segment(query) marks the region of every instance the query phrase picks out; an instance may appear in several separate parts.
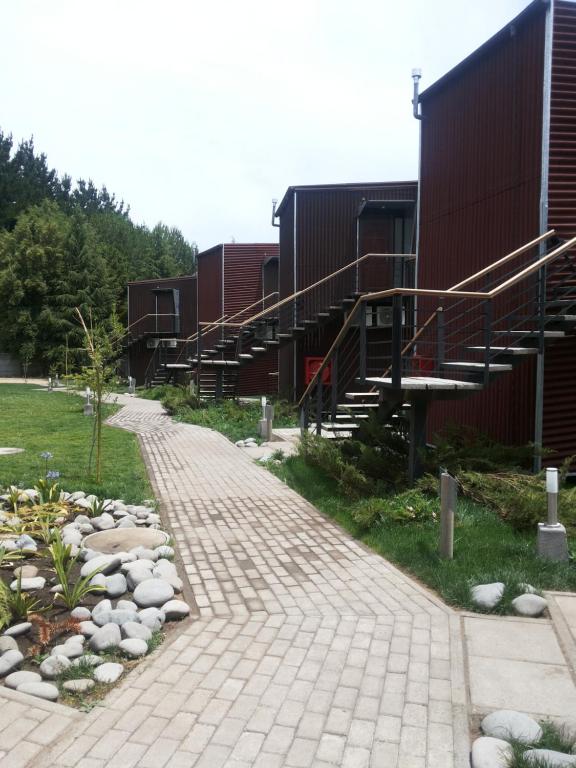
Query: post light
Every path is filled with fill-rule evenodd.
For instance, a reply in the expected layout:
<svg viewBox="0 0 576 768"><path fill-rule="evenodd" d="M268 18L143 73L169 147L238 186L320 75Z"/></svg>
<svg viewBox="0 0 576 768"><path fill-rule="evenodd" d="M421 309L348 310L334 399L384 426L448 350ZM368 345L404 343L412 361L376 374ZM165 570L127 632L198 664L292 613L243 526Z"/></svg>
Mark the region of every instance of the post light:
<svg viewBox="0 0 576 768"><path fill-rule="evenodd" d="M87 386L85 392L86 401L84 405L83 412L85 416L94 416L94 410L93 406L91 402L91 391L89 386Z"/></svg>
<svg viewBox="0 0 576 768"><path fill-rule="evenodd" d="M547 523L549 526L558 524L558 494L559 490L558 475L558 469L554 468L547 468L546 473L546 488L548 500L548 512Z"/></svg>
<svg viewBox="0 0 576 768"><path fill-rule="evenodd" d="M48 391L52 391L53 390L53 386L52 377L49 377L48 380Z"/></svg>
<svg viewBox="0 0 576 768"><path fill-rule="evenodd" d="M547 517L547 523L538 523L537 550L538 555L547 559L559 561L568 561L567 537L565 528L558 520L558 509L559 477L557 468L546 468Z"/></svg>

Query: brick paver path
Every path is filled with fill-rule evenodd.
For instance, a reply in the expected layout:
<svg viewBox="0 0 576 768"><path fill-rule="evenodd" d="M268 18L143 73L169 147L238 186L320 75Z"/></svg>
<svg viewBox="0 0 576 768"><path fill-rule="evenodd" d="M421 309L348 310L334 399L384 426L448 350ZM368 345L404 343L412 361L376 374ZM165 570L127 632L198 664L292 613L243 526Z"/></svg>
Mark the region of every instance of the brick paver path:
<svg viewBox="0 0 576 768"><path fill-rule="evenodd" d="M133 400L111 421L138 433L162 512L171 527L194 598L197 616L147 661L134 670L106 701L73 727L33 766L75 766L79 768L163 768L275 767L313 768L458 768L467 764L467 721L459 618L432 594L354 540L262 467L254 463L221 435L201 428L173 423L155 402Z"/></svg>

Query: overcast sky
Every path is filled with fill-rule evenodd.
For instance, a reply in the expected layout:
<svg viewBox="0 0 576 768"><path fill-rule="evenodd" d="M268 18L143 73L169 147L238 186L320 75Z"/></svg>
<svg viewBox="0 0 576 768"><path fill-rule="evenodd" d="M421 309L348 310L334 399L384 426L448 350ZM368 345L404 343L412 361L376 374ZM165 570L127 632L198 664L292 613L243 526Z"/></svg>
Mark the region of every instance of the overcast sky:
<svg viewBox="0 0 576 768"><path fill-rule="evenodd" d="M132 219L152 226L159 220L178 227L203 249L219 242L277 241L277 230L270 226L270 198L281 199L288 185L413 179L417 177L418 125L411 115L411 68L423 69L422 88L427 87L520 12L528 0L293 0L280 3L267 0L83 0L18 0L2 4L0 127L18 140L34 135L36 147L47 154L50 165L77 178L90 178L130 204Z"/></svg>

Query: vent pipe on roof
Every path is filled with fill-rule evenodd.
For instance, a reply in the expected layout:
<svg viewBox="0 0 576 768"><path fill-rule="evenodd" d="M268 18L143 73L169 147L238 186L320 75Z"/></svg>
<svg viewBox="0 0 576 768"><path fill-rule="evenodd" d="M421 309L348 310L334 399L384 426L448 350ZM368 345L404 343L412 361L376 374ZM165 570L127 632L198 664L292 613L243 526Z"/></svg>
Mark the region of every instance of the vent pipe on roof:
<svg viewBox="0 0 576 768"><path fill-rule="evenodd" d="M275 222L276 216L277 199L272 199L272 208L271 225L274 227L279 227L280 225L281 224Z"/></svg>
<svg viewBox="0 0 576 768"><path fill-rule="evenodd" d="M412 69L413 89L413 98L412 102L413 106L413 115L415 119L420 120L423 118L419 110L419 82L421 78L422 74L421 69Z"/></svg>

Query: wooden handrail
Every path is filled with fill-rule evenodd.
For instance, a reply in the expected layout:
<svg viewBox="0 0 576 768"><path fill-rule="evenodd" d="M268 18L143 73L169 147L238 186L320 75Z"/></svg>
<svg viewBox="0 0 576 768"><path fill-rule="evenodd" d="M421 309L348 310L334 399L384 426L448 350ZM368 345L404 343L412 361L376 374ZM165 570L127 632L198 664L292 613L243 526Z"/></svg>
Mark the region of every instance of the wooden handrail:
<svg viewBox="0 0 576 768"><path fill-rule="evenodd" d="M458 291L455 286L446 290L420 289L409 289L397 288L362 295L358 300L352 312L355 312L359 303L400 295L405 296L454 297L463 298L473 298L481 300L490 300L512 287L525 278L538 271L563 253L576 245L576 236L528 266L515 275L509 278L488 292ZM348 328L352 313L351 313L316 373L308 385L299 402L300 406L312 388L333 352L337 343L342 337L344 330ZM541 237L532 242L532 246L544 238ZM494 264L502 263L501 259ZM471 281L467 280L463 284Z"/></svg>
<svg viewBox="0 0 576 768"><path fill-rule="evenodd" d="M519 255L529 250L538 244L555 234L555 230L552 229L519 248L513 251L471 276L453 286L450 290L458 290L488 273L508 262L512 260Z"/></svg>
<svg viewBox="0 0 576 768"><path fill-rule="evenodd" d="M225 323L220 324L224 326L229 325L236 327L242 327L253 322L263 316L268 314L272 311L305 294L351 268L355 267L366 259L375 257L386 258L397 258L414 259L416 254L384 254L370 253L366 254L305 288L295 292L274 305L248 319L242 323L237 324Z"/></svg>

